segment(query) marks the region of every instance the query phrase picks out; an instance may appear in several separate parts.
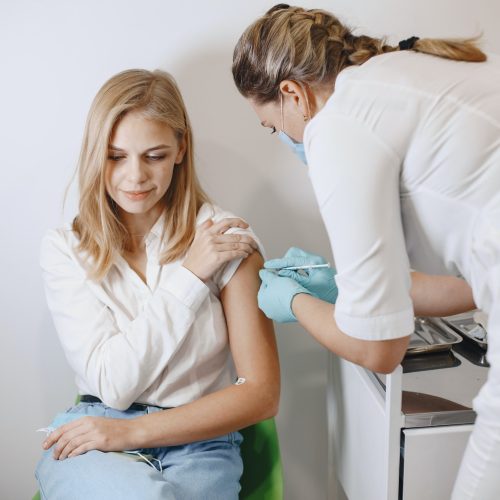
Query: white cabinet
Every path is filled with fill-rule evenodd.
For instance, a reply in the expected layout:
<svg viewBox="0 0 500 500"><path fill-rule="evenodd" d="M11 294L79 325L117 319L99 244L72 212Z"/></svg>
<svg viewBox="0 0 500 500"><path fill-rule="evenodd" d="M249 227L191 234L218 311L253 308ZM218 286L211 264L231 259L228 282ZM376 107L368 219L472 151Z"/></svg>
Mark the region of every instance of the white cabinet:
<svg viewBox="0 0 500 500"><path fill-rule="evenodd" d="M454 425L456 426L433 427L403 430L402 493L402 500L442 500L451 498L453 486L468 439L473 427L472 425Z"/></svg>
<svg viewBox="0 0 500 500"><path fill-rule="evenodd" d="M392 387L388 398L371 372L358 366L330 355L329 364L329 379L327 396L329 437L329 484L331 488L330 498L336 498L335 483L335 471L349 500L398 500L399 452L401 421L401 387ZM397 383L401 378L390 376L388 384Z"/></svg>
<svg viewBox="0 0 500 500"><path fill-rule="evenodd" d="M487 368L477 366L456 354L459 363L451 368L405 373L400 365L391 375L380 376L329 353L327 401L329 446L329 499L338 499L337 489L339 482L349 500L444 500L449 498L468 437L472 430L475 414L470 408L472 399L486 379ZM457 408L440 411L419 411L413 408L406 414L401 404L409 394L422 396L422 400L436 398L440 401L448 401Z"/></svg>

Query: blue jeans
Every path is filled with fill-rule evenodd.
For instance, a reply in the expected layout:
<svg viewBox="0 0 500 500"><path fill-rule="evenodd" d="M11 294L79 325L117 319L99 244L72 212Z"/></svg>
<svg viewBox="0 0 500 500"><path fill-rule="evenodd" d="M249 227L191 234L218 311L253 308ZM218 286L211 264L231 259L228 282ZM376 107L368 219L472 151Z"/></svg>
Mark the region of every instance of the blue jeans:
<svg viewBox="0 0 500 500"><path fill-rule="evenodd" d="M52 449L45 451L37 467L35 474L40 487L41 498L51 500L156 500L160 499L177 500L237 500L240 489L239 481L243 470L243 466L239 448L242 438L241 433L234 432L212 439L176 446L136 450L145 455L153 457L157 460L151 460L152 466L145 462L136 460L136 456L118 452L104 452L93 450L78 456L59 461L52 458ZM114 418L132 418L158 411L169 411L150 406L142 412L133 410L121 411L115 410L101 403L81 403L67 410L71 413Z"/></svg>

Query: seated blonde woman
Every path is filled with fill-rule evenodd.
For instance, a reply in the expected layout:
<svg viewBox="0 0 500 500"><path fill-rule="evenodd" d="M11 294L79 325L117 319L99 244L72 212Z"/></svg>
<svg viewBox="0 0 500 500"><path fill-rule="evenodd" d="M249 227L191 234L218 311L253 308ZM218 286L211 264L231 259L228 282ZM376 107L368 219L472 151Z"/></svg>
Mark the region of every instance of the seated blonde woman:
<svg viewBox="0 0 500 500"><path fill-rule="evenodd" d="M80 195L78 215L69 226L48 232L42 244L41 257L47 299L62 346L75 375L81 402L56 418L36 473L43 499L183 499L237 499L242 468L239 429L277 414L279 395L279 367L272 324L257 307L258 271L262 266L261 246L247 223L209 202L199 185L194 171L192 133L182 97L172 77L161 71L129 70L112 77L99 91L89 112L78 168ZM136 461L138 453L146 459Z"/></svg>

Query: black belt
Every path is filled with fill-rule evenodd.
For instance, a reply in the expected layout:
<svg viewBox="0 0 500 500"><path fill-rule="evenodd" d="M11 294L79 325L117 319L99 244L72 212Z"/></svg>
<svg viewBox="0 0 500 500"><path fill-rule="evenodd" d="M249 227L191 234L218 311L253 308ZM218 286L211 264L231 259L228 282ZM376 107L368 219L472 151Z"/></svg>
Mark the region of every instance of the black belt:
<svg viewBox="0 0 500 500"><path fill-rule="evenodd" d="M168 408L160 407L155 405L151 405L138 403L132 403L130 407L126 410L142 411L146 411L148 407L153 406L157 408L165 409L169 409ZM85 403L103 403L102 400L92 395L80 395L79 397L79 401Z"/></svg>

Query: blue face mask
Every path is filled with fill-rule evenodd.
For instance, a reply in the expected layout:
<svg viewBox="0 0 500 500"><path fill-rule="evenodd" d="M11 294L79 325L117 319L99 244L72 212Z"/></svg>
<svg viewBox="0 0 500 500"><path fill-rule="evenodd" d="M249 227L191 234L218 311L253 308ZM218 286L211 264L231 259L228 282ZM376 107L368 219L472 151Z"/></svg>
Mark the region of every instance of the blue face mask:
<svg viewBox="0 0 500 500"><path fill-rule="evenodd" d="M297 142L294 140L283 131L279 131L278 137L283 143L290 147L303 163L307 166L307 160L305 155L304 144L300 142Z"/></svg>

